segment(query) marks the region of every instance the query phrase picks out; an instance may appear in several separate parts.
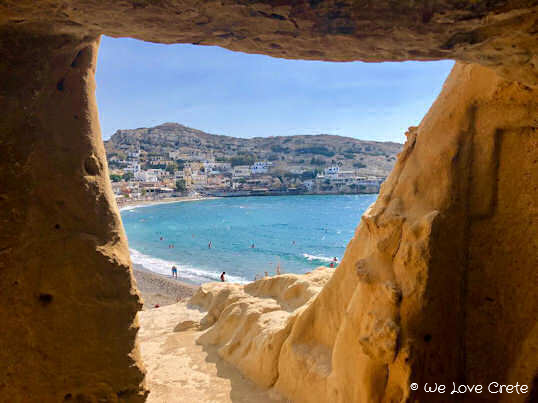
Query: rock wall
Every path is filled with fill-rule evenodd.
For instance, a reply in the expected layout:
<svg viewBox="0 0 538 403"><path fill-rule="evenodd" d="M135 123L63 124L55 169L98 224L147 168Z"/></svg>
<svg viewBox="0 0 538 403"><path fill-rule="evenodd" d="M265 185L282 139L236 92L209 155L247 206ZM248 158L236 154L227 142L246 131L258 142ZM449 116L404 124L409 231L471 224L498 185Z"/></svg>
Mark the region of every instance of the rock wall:
<svg viewBox="0 0 538 403"><path fill-rule="evenodd" d="M538 91L520 84L506 81L484 67L459 63L455 66L440 95L420 125L409 129L407 142L394 170L383 186L378 199L365 214L336 271L318 294L308 293L285 315L278 308L280 297L288 289L282 278L268 279L248 286L222 285L206 290L202 288L192 301L209 310L201 325L210 329L198 340L203 344L218 345L220 355L262 386L272 386L294 402L435 401L451 400L442 395L410 390L410 382L450 385L454 382L487 385L491 382L532 385L538 370L537 298L535 269L538 265L538 164L537 109ZM275 299L260 300L246 290L250 287L258 290L270 285L279 290L268 294ZM463 400L503 401L507 396L474 394ZM526 401L527 395L510 395L509 402ZM270 371L261 364L271 363Z"/></svg>
<svg viewBox="0 0 538 403"><path fill-rule="evenodd" d="M410 128L406 145L393 172L384 185L377 201L365 214L335 275L308 309L300 315L282 349L276 387L297 401L313 401L313 396L322 396L318 401L399 401L407 398L429 401L441 398L422 391L410 394L409 384L466 382L470 384L517 381L530 385L537 371L538 362L528 354L538 351L538 338L536 333L537 297L535 278L538 265L537 240L538 196L537 91L523 85L505 81L486 68L459 63L455 66L438 98L419 126ZM331 368L328 372L313 371L307 360L309 350L326 350L323 367ZM523 401L527 396L510 396L511 401Z"/></svg>
<svg viewBox="0 0 538 403"><path fill-rule="evenodd" d="M216 45L243 52L260 53L277 57L340 61L361 60L373 62L386 61L454 59L485 65L495 69L505 77L532 85L538 85L537 29L538 19L538 3L534 0L427 0L405 1L383 0L128 0L50 0L38 2L34 0L3 0L0 4L0 26L8 26L19 30L96 36L102 34L117 37L129 36L147 41L166 43L190 43L204 45Z"/></svg>
<svg viewBox="0 0 538 403"><path fill-rule="evenodd" d="M291 274L265 278L247 285L212 283L201 286L197 293L191 298L190 303L204 308L207 312L200 322L199 328L208 330L198 338L198 344L217 346L219 355L242 371L247 376L263 387L271 387L278 378L279 358L282 344L288 336L297 316L319 292L332 275L332 269L320 268L306 275L295 275ZM179 328L184 327L182 323Z"/></svg>
<svg viewBox="0 0 538 403"><path fill-rule="evenodd" d="M99 40L94 37L38 36L20 35L15 32L0 32L0 110L0 265L0 392L0 402L110 401L143 401L143 394L139 391L142 375L132 354L137 326L133 322L136 312L141 308L136 291L131 286L130 262L126 239L110 187L103 144L101 140L94 92L95 88L94 74Z"/></svg>
<svg viewBox="0 0 538 403"><path fill-rule="evenodd" d="M409 395L408 382L443 381L530 380L536 372L536 360L537 174L536 169L538 6L534 0L486 1L361 1L341 0L177 1L5 0L0 3L0 253L0 379L0 396L7 401L116 400L137 401L144 398L140 385L143 376L135 358L136 311L141 307L132 280L126 240L110 189L95 103L93 76L99 35L128 36L164 43L190 42L282 57L327 60L428 60L452 58L485 66L457 64L443 91L419 127L409 129L407 146L375 205L364 217L340 267L318 296L297 314L282 344L277 368L265 369L260 379L276 379L275 387L297 401L363 401L413 399L431 401L433 396ZM264 332L254 321L249 332ZM255 366L246 370L257 378Z"/></svg>

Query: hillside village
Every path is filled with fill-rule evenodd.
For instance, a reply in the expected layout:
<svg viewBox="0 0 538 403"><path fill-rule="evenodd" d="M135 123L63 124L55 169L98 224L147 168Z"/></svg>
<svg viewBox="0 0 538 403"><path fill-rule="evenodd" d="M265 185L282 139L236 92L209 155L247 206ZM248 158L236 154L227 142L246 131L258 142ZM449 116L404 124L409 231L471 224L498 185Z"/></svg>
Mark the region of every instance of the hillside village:
<svg viewBox="0 0 538 403"><path fill-rule="evenodd" d="M378 193L380 185L392 169L402 145L397 143L365 141L340 136L324 135L307 135L244 139L210 134L175 123L166 123L155 127L117 131L105 144L112 186L117 199L120 204L134 200L149 200L188 195L203 196L234 196L300 194L335 194Z"/></svg>

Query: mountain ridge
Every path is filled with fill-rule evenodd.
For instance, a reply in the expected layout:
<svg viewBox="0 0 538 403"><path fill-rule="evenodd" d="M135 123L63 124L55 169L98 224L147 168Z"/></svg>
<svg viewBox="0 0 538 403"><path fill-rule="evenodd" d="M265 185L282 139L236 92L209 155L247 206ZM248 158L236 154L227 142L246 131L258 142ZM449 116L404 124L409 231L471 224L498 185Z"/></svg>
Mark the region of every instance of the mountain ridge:
<svg viewBox="0 0 538 403"><path fill-rule="evenodd" d="M384 142L358 139L334 134L304 134L285 136L277 136L244 138L227 135L209 133L174 122L166 122L156 126L117 130L104 144L109 158L138 148L145 153L169 157L171 152L175 152L175 160L187 160L191 157L203 155L223 162L245 157L248 162L266 160L286 168L292 166L302 166L306 168L320 168L336 165L346 169L358 169L365 175L387 176L395 162L397 153L401 151L403 145L395 142Z"/></svg>

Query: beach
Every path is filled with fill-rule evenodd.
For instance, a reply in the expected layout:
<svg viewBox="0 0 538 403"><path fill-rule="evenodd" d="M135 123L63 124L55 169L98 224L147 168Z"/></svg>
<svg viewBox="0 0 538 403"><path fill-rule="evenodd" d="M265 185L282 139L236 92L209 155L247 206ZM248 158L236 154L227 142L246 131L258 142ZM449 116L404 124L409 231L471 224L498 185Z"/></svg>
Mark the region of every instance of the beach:
<svg viewBox="0 0 538 403"><path fill-rule="evenodd" d="M174 279L170 276L163 275L147 270L142 265L133 264L133 273L139 290L142 296L144 303L143 309L145 310L153 308L157 305L162 306L173 304L179 301L190 298L198 288L197 286L185 283Z"/></svg>
<svg viewBox="0 0 538 403"><path fill-rule="evenodd" d="M194 197L186 196L180 197L174 197L166 198L155 200L131 200L124 202L117 201L117 204L120 211L133 208L145 206L149 206L172 203L196 201L216 199L218 197L212 197L198 196Z"/></svg>

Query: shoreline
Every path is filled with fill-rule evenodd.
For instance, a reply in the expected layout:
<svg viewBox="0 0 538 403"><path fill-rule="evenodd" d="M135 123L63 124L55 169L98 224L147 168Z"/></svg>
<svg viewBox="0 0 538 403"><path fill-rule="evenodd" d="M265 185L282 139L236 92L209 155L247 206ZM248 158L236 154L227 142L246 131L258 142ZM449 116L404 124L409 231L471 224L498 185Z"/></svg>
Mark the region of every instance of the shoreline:
<svg viewBox="0 0 538 403"><path fill-rule="evenodd" d="M157 200L136 200L130 201L124 204L117 203L118 208L120 212L126 210L143 207L147 207L156 205L177 203L184 202L200 201L205 200L219 199L221 197L206 197L202 196L198 197L177 197L165 198Z"/></svg>
<svg viewBox="0 0 538 403"><path fill-rule="evenodd" d="M180 280L177 280L169 276L157 273L150 270L139 264L132 263L132 269L133 275L135 279L137 288L143 300L143 310L151 309L173 304L191 298L201 285L193 285Z"/></svg>

